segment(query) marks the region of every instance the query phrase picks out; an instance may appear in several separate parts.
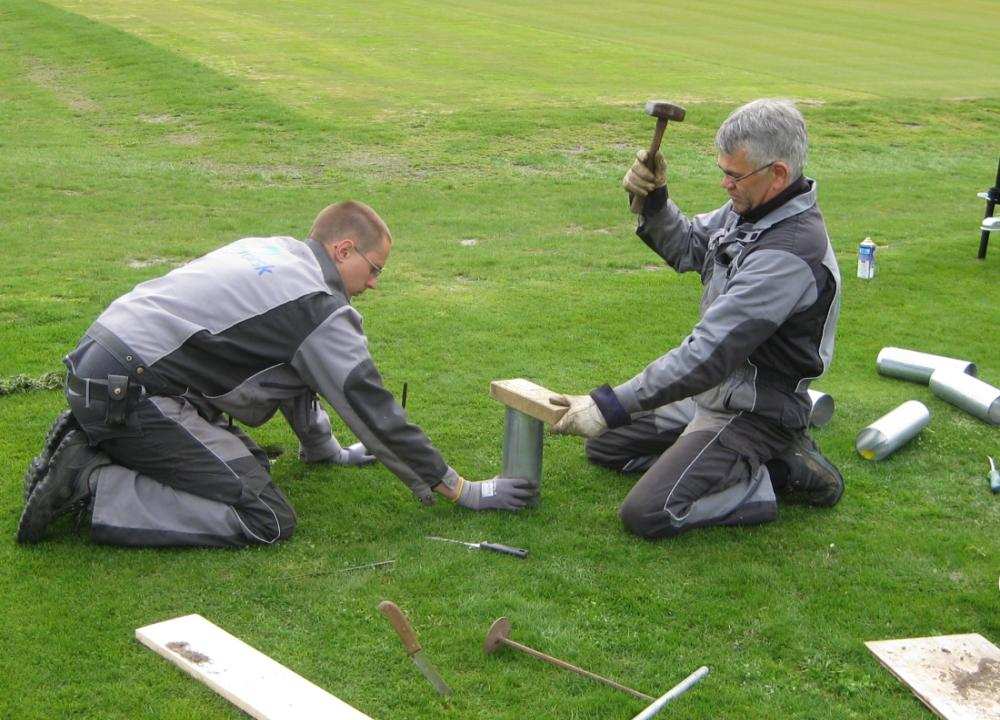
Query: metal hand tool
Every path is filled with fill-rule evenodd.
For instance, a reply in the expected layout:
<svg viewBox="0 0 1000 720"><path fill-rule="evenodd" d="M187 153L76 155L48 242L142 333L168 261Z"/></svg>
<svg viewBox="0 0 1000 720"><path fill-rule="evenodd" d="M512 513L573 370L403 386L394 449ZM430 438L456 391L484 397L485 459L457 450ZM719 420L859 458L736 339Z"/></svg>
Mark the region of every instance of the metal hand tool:
<svg viewBox="0 0 1000 720"><path fill-rule="evenodd" d="M633 720L648 720L658 714L666 704L683 694L709 674L709 668L704 665L662 696L633 718Z"/></svg>
<svg viewBox="0 0 1000 720"><path fill-rule="evenodd" d="M441 695L448 696L453 692L430 661L424 654L413 629L407 618L396 604L387 600L379 604L378 609L390 622L402 641L407 653L419 670Z"/></svg>
<svg viewBox="0 0 1000 720"><path fill-rule="evenodd" d="M285 579L289 579L325 575L329 574L350 572L360 570L373 569L385 567L395 564L395 560L390 559L388 560L380 561L343 568L323 569L302 573L298 573L284 576Z"/></svg>
<svg viewBox="0 0 1000 720"><path fill-rule="evenodd" d="M990 470L989 474L990 486L993 493L1000 493L1000 471L998 471L993 459L994 458L988 456L988 460L990 464Z"/></svg>
<svg viewBox="0 0 1000 720"><path fill-rule="evenodd" d="M488 654L495 652L500 646L505 645L520 651L561 668L578 674L609 686L645 701L650 702L655 701L653 697L622 685L615 681L580 668L557 658L547 655L515 641L509 639L510 629L510 622L505 616L495 621L489 630L484 645L484 651Z"/></svg>
<svg viewBox="0 0 1000 720"><path fill-rule="evenodd" d="M496 543L492 543L484 541L477 543L468 542L456 540L435 536L424 536L428 539L449 542L463 545L473 549L486 550L498 553L511 555L524 560L528 554L528 550Z"/></svg>
<svg viewBox="0 0 1000 720"><path fill-rule="evenodd" d="M684 108L661 100L651 100L646 103L645 108L646 113L658 119L651 143L647 153L646 166L654 170L655 157L660 147L663 135L669 120L677 122L683 121L686 113ZM640 212L645 199L637 196L631 199L632 211L637 214Z"/></svg>

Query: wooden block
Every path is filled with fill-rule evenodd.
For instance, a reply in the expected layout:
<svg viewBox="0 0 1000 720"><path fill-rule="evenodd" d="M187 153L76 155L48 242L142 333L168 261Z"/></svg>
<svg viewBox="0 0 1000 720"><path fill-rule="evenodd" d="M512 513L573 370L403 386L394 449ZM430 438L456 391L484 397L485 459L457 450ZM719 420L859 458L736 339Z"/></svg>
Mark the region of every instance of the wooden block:
<svg viewBox="0 0 1000 720"><path fill-rule="evenodd" d="M135 634L139 641L211 688L254 718L261 720L365 720L370 718L197 614L192 614L137 629Z"/></svg>
<svg viewBox="0 0 1000 720"><path fill-rule="evenodd" d="M510 379L491 381L490 392L491 397L508 406L525 414L549 424L554 424L564 415L568 408L551 404L549 399L554 393L543 387L525 379Z"/></svg>
<svg viewBox="0 0 1000 720"><path fill-rule="evenodd" d="M938 716L947 720L1000 720L1000 649L979 634L956 635L866 642L866 646L890 672L911 689L918 698Z"/></svg>

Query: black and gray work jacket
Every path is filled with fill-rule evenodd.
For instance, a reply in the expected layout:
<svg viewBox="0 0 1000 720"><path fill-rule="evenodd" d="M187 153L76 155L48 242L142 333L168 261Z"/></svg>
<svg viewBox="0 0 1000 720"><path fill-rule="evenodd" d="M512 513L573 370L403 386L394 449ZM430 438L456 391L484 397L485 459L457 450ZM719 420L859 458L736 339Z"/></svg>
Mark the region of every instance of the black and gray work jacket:
<svg viewBox="0 0 1000 720"><path fill-rule="evenodd" d="M184 396L204 414L226 413L248 425L257 426L267 421L280 409L300 440L303 460L319 461L340 451L325 410L315 401L317 393L327 400L365 446L424 502L432 502L431 487L456 475L420 428L408 422L406 414L385 387L368 351L360 313L349 303L338 269L318 242L287 237L246 238L222 247L159 278L145 282L113 302L86 333L111 351L119 345L128 348L130 368L143 368L131 378L147 387L150 393Z"/></svg>
<svg viewBox="0 0 1000 720"><path fill-rule="evenodd" d="M831 363L840 304L840 272L817 202L816 181L802 177L764 209L745 219L733 210L731 201L717 210L688 219L669 198L650 196L636 234L678 272L699 271L703 287L699 321L680 345L658 358L633 378L612 388L604 385L591 393L612 428L629 422L630 415L692 396L700 407L716 411L756 413L793 430L807 427L811 404L806 391L811 381L823 374Z"/></svg>

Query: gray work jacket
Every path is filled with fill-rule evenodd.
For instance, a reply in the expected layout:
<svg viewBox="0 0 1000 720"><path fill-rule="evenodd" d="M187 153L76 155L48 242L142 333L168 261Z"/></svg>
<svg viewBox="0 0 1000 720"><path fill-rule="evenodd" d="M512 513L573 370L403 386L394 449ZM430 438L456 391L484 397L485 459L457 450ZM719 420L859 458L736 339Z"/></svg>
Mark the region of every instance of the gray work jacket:
<svg viewBox="0 0 1000 720"><path fill-rule="evenodd" d="M365 446L424 502L432 502L431 488L444 479L456 476L421 429L411 423L384 385L369 353L360 315L350 304L336 266L319 243L286 237L240 239L136 288L112 303L87 333L99 342L109 333L131 353L126 366L143 368L132 379L147 386L151 393L184 396L204 413L225 412L250 426L262 425L280 409L300 440L302 458L312 462L332 456L341 447L332 434L328 416L315 400L317 393L326 399Z"/></svg>
<svg viewBox="0 0 1000 720"><path fill-rule="evenodd" d="M831 362L840 303L840 273L818 204L816 182L807 178L808 190L792 198L753 223L743 222L729 203L714 211L688 219L670 199L649 217L642 218L637 234L677 272L698 271L703 285L699 321L680 345L649 364L640 374L613 388L598 389L593 395L612 426L629 421L627 415L693 396L700 407L723 412L749 412L762 415L789 429L801 429L808 425L810 402L806 391L811 381L824 373Z"/></svg>

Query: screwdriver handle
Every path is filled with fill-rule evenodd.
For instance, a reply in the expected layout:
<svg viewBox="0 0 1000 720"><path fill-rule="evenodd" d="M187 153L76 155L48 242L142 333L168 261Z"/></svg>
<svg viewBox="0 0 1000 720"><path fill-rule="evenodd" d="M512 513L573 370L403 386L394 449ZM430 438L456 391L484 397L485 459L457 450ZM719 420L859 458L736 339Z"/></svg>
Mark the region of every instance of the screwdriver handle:
<svg viewBox="0 0 1000 720"><path fill-rule="evenodd" d="M511 555L524 560L528 555L528 550L496 543L483 542L479 544L480 549L487 550L503 554Z"/></svg>

